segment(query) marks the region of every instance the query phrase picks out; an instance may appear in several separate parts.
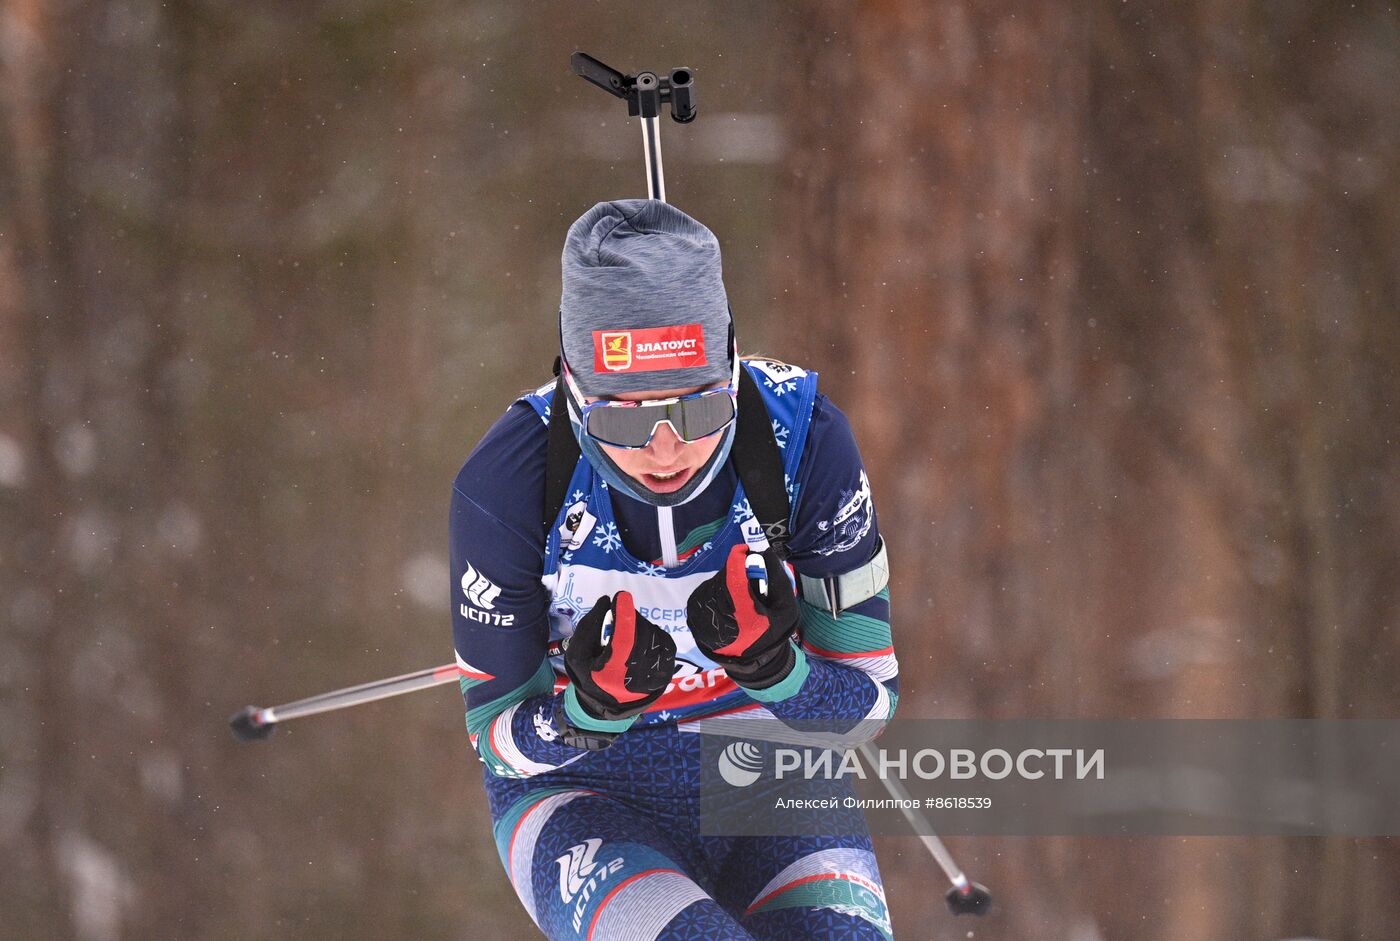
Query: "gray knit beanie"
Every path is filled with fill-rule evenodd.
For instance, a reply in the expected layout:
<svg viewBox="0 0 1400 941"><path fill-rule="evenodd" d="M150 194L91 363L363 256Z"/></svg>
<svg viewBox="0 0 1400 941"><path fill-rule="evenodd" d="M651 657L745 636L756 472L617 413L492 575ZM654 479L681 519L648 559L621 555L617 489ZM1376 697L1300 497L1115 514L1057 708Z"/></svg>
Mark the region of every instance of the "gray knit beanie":
<svg viewBox="0 0 1400 941"><path fill-rule="evenodd" d="M703 225L670 204L655 200L630 199L598 203L569 228L562 255L561 337L564 357L583 392L591 396L701 386L729 379L732 373L729 308L722 279L720 249L715 236Z"/></svg>

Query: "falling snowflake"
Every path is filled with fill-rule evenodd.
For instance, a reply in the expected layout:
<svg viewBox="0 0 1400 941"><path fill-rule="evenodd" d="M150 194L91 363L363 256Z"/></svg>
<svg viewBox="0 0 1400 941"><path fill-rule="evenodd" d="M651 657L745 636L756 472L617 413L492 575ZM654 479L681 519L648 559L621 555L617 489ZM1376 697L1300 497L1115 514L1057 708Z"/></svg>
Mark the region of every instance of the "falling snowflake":
<svg viewBox="0 0 1400 941"><path fill-rule="evenodd" d="M572 561L573 553L572 549L563 553L561 557L561 562L568 563Z"/></svg>
<svg viewBox="0 0 1400 941"><path fill-rule="evenodd" d="M669 721L672 715L668 710L663 710L657 714L657 718L664 722L665 721Z"/></svg>
<svg viewBox="0 0 1400 941"><path fill-rule="evenodd" d="M796 391L797 385L796 380L788 380L788 381L777 383L772 387L776 396L781 396L788 392Z"/></svg>
<svg viewBox="0 0 1400 941"><path fill-rule="evenodd" d="M576 503L582 500L584 496L583 490L575 490L569 500L570 504Z"/></svg>
<svg viewBox="0 0 1400 941"><path fill-rule="evenodd" d="M639 574L650 576L656 576L664 574L664 568L663 566L643 561L638 561L635 571Z"/></svg>
<svg viewBox="0 0 1400 941"><path fill-rule="evenodd" d="M790 430L775 419L772 422L772 426L774 437L780 449L785 449L787 441L790 435Z"/></svg>
<svg viewBox="0 0 1400 941"><path fill-rule="evenodd" d="M731 508L735 522L741 522L745 519L754 516L747 497L741 501L734 503Z"/></svg>
<svg viewBox="0 0 1400 941"><path fill-rule="evenodd" d="M602 526L601 530L594 535L593 544L607 552L613 551L621 546L621 540L615 523L609 522Z"/></svg>
<svg viewBox="0 0 1400 941"><path fill-rule="evenodd" d="M790 499L795 498L795 486L790 476L785 471L784 476L784 485Z"/></svg>

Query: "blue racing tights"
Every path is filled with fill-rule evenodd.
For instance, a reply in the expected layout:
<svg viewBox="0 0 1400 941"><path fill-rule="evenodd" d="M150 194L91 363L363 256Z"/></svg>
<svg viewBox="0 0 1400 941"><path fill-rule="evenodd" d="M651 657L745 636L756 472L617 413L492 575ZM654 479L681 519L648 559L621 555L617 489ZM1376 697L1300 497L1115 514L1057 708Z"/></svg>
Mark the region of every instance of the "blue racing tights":
<svg viewBox="0 0 1400 941"><path fill-rule="evenodd" d="M872 845L867 833L834 836L702 836L698 826L699 736L663 725L630 730L605 751L591 753L565 767L526 779L485 778L498 848L511 882L524 907L547 937L556 941L718 941L722 939L891 941L890 923Z"/></svg>

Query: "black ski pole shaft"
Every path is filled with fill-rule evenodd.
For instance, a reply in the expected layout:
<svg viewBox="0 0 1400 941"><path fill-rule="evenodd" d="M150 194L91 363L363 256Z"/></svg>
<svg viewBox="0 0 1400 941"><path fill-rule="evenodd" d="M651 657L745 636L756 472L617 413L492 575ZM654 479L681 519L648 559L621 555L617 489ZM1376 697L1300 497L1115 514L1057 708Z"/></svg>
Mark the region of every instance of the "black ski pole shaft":
<svg viewBox="0 0 1400 941"><path fill-rule="evenodd" d="M946 846L933 830L926 818L917 808L917 802L898 779L880 774L880 779L896 802L905 818L953 886L944 898L953 914L965 914L984 915L991 903L990 893L984 886L970 881L954 860ZM861 754L873 769L878 768L876 756L872 745L867 741L859 746Z"/></svg>
<svg viewBox="0 0 1400 941"><path fill-rule="evenodd" d="M457 681L463 674L455 662L390 678L370 682L313 696L276 706L262 708L250 705L230 718L230 726L236 738L245 742L265 739L270 736L278 723L359 705Z"/></svg>

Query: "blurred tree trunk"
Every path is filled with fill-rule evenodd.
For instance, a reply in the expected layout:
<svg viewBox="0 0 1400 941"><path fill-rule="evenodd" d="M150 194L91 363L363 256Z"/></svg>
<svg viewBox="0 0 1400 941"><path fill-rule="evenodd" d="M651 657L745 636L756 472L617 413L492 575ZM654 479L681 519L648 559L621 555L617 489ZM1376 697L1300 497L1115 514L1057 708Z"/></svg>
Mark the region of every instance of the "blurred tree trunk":
<svg viewBox="0 0 1400 941"><path fill-rule="evenodd" d="M187 228L189 97L175 77L188 72L188 5L170 4L154 54L135 55L91 5L10 5L13 71L6 75L16 170L17 317L23 379L20 435L34 461L21 505L17 595L33 597L26 676L34 692L26 718L38 729L37 749L17 751L11 770L38 783L30 832L35 858L49 861L45 904L19 910L52 925L68 923L77 938L116 937L126 926L149 935L165 924L197 937L207 916L210 885L199 880L197 867L175 864L201 840L208 810L183 782L203 751L192 705L201 695L197 604L205 579L192 560L203 538L183 460L181 372L185 339L178 314Z"/></svg>
<svg viewBox="0 0 1400 941"><path fill-rule="evenodd" d="M181 636L195 619L200 576L190 559L201 537L184 474L177 383L183 337L176 312L186 232L182 215L188 188L189 100L174 77L187 71L187 6L172 3L154 55L136 56L119 41L104 43L105 22L97 5L7 4L6 108L13 186L7 194L14 269L8 273L19 381L8 392L22 404L14 430L31 460L14 519L15 582L6 587L24 644L11 663L31 696L10 712L19 741L5 742L10 785L34 800L21 855L43 866L33 905L4 906L32 923L25 936L115 937L125 925L150 935L160 923L197 937L208 898L192 867L167 865L200 839L205 809L180 783L200 752L190 702L197 695L195 647ZM141 891L160 873L160 892Z"/></svg>
<svg viewBox="0 0 1400 941"><path fill-rule="evenodd" d="M794 146L783 190L788 245L779 247L780 319L803 325L797 340L828 392L853 415L892 550L903 716L1382 716L1395 714L1400 465L1393 432L1400 389L1399 144L1393 99L1400 49L1395 12L1380 2L1343 7L1211 1L1101 4L906 1L830 4L808 10L791 88ZM979 925L978 938L1390 937L1400 906L1383 888L1400 870L1393 840L958 840L967 868L1004 887L1006 931ZM928 914L925 874L893 866L896 927Z"/></svg>

